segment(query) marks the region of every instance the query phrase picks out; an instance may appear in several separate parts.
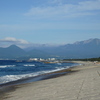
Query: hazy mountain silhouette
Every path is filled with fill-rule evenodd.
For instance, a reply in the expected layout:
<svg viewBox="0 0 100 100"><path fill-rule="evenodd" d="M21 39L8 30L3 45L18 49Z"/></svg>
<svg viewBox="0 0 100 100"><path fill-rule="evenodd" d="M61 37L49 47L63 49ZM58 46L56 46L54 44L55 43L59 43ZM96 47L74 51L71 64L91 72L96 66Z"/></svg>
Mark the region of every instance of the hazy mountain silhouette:
<svg viewBox="0 0 100 100"><path fill-rule="evenodd" d="M89 40L77 42L73 44L69 44L62 46L59 48L59 52L57 53L61 52L59 53L64 56L65 54L68 58L72 57L70 58L84 58L99 57L100 55L100 39L89 39Z"/></svg>
<svg viewBox="0 0 100 100"><path fill-rule="evenodd" d="M50 45L50 47L46 45L47 46L42 45L44 46L41 45L41 46L37 48L33 47L28 47L33 49L29 49L31 50L26 52L25 50L24 50L15 45L12 45L6 48L0 48L0 58L17 58L24 57L22 58L27 57L25 58L29 57L27 58L34 57L39 57L44 58L53 57L68 58L85 58L100 57L100 39L96 39L98 38L94 39L91 39L83 41L76 42L72 44L68 44L54 47L55 46L51 47Z"/></svg>
<svg viewBox="0 0 100 100"><path fill-rule="evenodd" d="M26 52L22 49L15 45L12 45L6 48L0 48L0 58L16 58L26 54Z"/></svg>

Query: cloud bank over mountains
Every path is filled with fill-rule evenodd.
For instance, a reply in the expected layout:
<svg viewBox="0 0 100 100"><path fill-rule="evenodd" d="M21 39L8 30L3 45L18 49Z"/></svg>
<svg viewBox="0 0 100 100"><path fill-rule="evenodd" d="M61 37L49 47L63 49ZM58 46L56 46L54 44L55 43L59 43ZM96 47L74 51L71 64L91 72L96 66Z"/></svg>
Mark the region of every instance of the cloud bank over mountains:
<svg viewBox="0 0 100 100"><path fill-rule="evenodd" d="M29 42L23 39L19 39L12 37L5 37L4 39L0 39L0 47L7 47L11 45L16 45L22 48L33 47L47 46L57 46L61 44L42 44Z"/></svg>
<svg viewBox="0 0 100 100"><path fill-rule="evenodd" d="M49 58L54 57L58 59L67 59L78 58L76 59L85 58L89 58L100 57L100 39L96 38L95 39L91 39L83 41L75 42L77 43L63 45L55 47L48 47L44 45L40 45L40 47L31 47L23 49L15 45L12 45L6 48L2 48L1 46L0 51L0 58L3 59L9 58L10 59L14 58L21 59L25 59L34 58L32 57L37 58ZM8 40L9 39L6 39L6 43ZM12 41L15 41L13 38Z"/></svg>
<svg viewBox="0 0 100 100"><path fill-rule="evenodd" d="M13 44L17 45L21 47L24 47L31 44L31 43L25 40L21 39L17 39L13 37L7 37L3 39L0 39L0 47L6 47Z"/></svg>
<svg viewBox="0 0 100 100"><path fill-rule="evenodd" d="M7 37L3 39L0 39L0 42L9 42L14 43L25 44L29 44L29 42L25 40L21 39L17 39L12 37Z"/></svg>

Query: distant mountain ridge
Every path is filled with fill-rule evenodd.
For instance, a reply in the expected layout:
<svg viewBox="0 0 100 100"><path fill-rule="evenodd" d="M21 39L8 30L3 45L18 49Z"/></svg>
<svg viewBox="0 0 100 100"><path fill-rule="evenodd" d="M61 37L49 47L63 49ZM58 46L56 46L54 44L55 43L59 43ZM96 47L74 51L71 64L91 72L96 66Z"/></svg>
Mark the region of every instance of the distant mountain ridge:
<svg viewBox="0 0 100 100"><path fill-rule="evenodd" d="M68 46L68 44L62 47L62 48L66 48L65 51L67 54L68 52L69 57L76 58L84 58L99 57L100 55L100 39L88 39L90 40L81 41L73 44L69 44ZM64 54L64 51L63 52Z"/></svg>
<svg viewBox="0 0 100 100"><path fill-rule="evenodd" d="M0 46L0 58L22 58L20 57L25 58L35 57L44 58L55 57L60 58L64 58L62 59L67 58L65 59L69 58L67 59L76 58L87 58L100 57L100 39L96 38L95 39L91 39L83 41L76 42L72 44L68 44L59 46L52 47L51 45L50 47L46 45L47 46L43 45L39 46L41 47L31 47L30 46L29 51L26 51L15 45L12 45L6 48L1 48Z"/></svg>
<svg viewBox="0 0 100 100"><path fill-rule="evenodd" d="M95 39L91 39L83 41L76 42L73 44L87 44L92 43L97 45L100 44L100 39L96 38Z"/></svg>
<svg viewBox="0 0 100 100"><path fill-rule="evenodd" d="M22 49L15 45L12 45L6 48L0 48L0 58L16 58L26 54L26 52Z"/></svg>

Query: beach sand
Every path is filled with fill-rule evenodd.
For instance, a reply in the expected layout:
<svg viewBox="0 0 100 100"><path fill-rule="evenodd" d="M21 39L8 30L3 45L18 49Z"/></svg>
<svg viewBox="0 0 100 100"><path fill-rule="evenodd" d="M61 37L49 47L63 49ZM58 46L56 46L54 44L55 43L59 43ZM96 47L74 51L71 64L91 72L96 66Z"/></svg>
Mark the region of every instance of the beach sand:
<svg viewBox="0 0 100 100"><path fill-rule="evenodd" d="M80 62L80 61L77 63L81 63L83 64L72 68L71 69L70 73L67 73L58 77L55 77L44 80L29 83L13 86L12 86L7 89L7 88L3 90L4 93L0 94L3 96L0 96L0 100L100 100L100 64L95 64L92 62ZM8 90L7 91L7 92L4 91Z"/></svg>

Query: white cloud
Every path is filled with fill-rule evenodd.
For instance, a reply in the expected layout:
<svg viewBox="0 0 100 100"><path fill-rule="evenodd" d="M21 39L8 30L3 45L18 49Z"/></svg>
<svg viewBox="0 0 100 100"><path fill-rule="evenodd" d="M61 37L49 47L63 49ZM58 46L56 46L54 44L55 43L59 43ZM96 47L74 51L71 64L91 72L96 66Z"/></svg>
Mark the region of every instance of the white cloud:
<svg viewBox="0 0 100 100"><path fill-rule="evenodd" d="M18 46L22 48L33 47L37 48L38 47L45 45L46 46L58 46L55 44L46 44L32 43L22 39L17 39L13 37L7 37L3 39L0 39L0 47L9 47L10 45L14 45L13 44Z"/></svg>
<svg viewBox="0 0 100 100"><path fill-rule="evenodd" d="M32 43L22 39L17 39L13 37L7 37L3 39L0 39L0 47L9 47L10 45L14 45L13 44L18 46L22 48L33 47L39 47L43 44L36 43Z"/></svg>
<svg viewBox="0 0 100 100"><path fill-rule="evenodd" d="M34 7L29 10L25 15L29 16L33 16L35 18L48 18L52 17L55 18L64 17L62 18L66 17L64 18L69 17L75 17L80 16L93 15L96 13L92 11L96 10L100 10L100 0L96 0L92 1L94 0L89 1L91 0L88 1L78 2L78 4L72 4L62 3L61 4L62 0L54 0L55 1L52 3L57 3L57 5L53 6L37 7Z"/></svg>
<svg viewBox="0 0 100 100"><path fill-rule="evenodd" d="M29 42L25 40L21 39L17 39L12 37L7 37L3 39L0 39L0 42L6 42L18 44L29 44Z"/></svg>
<svg viewBox="0 0 100 100"><path fill-rule="evenodd" d="M5 42L15 42L17 39L11 37L7 37L5 38L0 40L0 41Z"/></svg>
<svg viewBox="0 0 100 100"><path fill-rule="evenodd" d="M13 37L7 37L3 39L0 39L0 47L7 47L13 44L18 46L22 48L29 47L27 46L31 45L31 43L25 40L21 39L17 39Z"/></svg>
<svg viewBox="0 0 100 100"><path fill-rule="evenodd" d="M51 4L62 5L63 1L64 0L51 0L47 2L49 3L47 4Z"/></svg>
<svg viewBox="0 0 100 100"><path fill-rule="evenodd" d="M78 9L86 11L87 10L100 10L100 0L96 0L94 1L90 1L80 2L78 8Z"/></svg>

